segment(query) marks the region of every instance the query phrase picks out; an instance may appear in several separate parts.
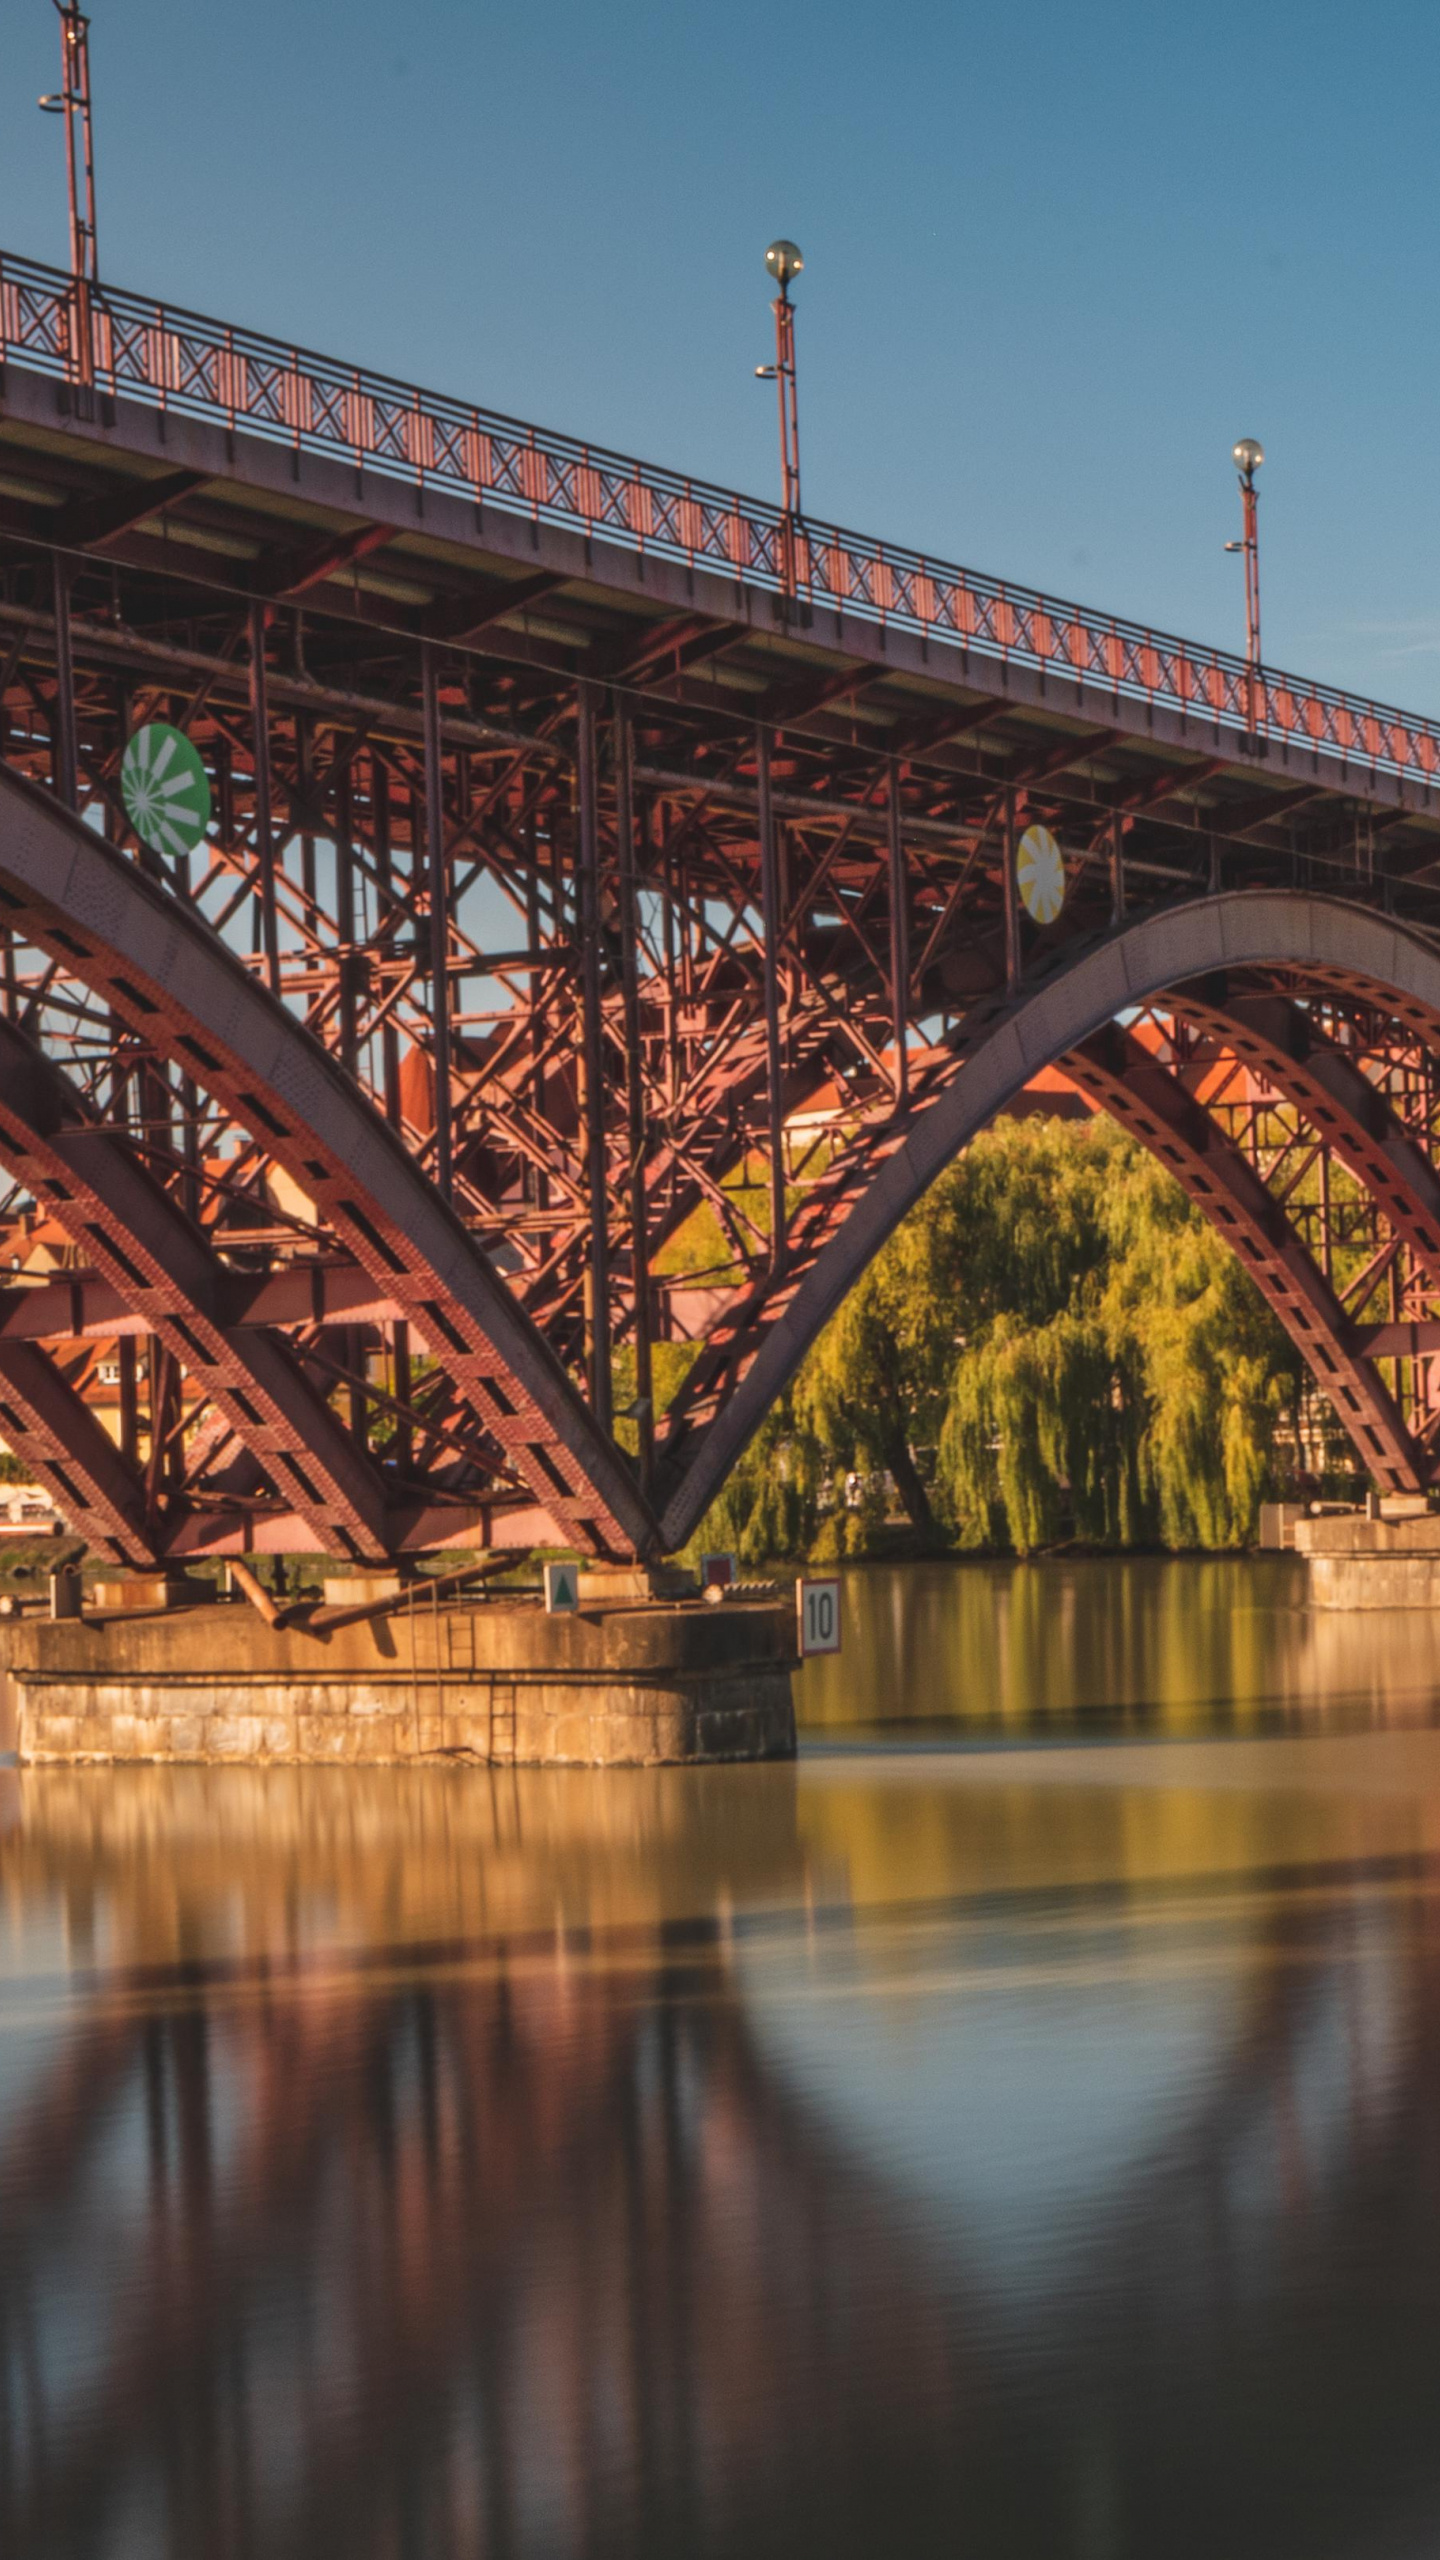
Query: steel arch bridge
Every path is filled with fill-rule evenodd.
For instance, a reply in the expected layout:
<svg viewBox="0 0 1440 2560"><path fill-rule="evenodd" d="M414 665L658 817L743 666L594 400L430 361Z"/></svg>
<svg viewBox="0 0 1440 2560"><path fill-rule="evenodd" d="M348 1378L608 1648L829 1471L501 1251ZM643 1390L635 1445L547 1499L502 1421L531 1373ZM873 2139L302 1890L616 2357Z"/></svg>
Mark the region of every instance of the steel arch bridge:
<svg viewBox="0 0 1440 2560"><path fill-rule="evenodd" d="M12 1271L0 1294L0 1433L100 1551L130 1560L285 1547L374 1559L430 1546L557 1541L597 1555L651 1554L684 1543L846 1288L946 1161L1051 1060L1151 1148L1235 1245L1381 1487L1419 1491L1440 1467L1440 1190L1434 1149L1440 1033L1440 732L1426 722L822 525L107 288L80 311L66 277L0 257L0 1208ZM215 823L195 853L160 856L129 832L119 762L135 727L161 718L185 729L208 768ZM1014 849L1035 821L1064 849L1065 906L1043 929L1019 905ZM85 1365L113 1345L119 1429L97 1420ZM657 1345L685 1343L683 1384L657 1419ZM683 1239L720 1238L704 1273Z"/></svg>

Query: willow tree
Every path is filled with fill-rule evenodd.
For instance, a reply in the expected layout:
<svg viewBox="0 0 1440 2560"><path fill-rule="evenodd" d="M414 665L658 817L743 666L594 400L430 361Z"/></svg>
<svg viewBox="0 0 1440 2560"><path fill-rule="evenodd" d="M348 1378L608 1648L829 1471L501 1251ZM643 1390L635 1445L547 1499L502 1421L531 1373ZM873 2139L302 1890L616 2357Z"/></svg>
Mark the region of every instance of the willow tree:
<svg viewBox="0 0 1440 2560"><path fill-rule="evenodd" d="M1087 1541L1128 1544L1146 1532L1137 1458L1144 1410L1128 1347L1114 1344L1101 1314L1112 1249L1106 1203L1127 1144L1110 1123L1073 1124L1038 1118L1003 1122L976 1142L949 1175L939 1211L955 1234L957 1334L939 1446L937 1495L950 1525L965 1546L1015 1545L1022 1553L1055 1539L1067 1518Z"/></svg>
<svg viewBox="0 0 1440 2560"><path fill-rule="evenodd" d="M1106 1120L1078 1126L1037 1120L996 1129L974 1148L994 1225L1019 1245L1031 1278L1028 1293L1007 1274L1008 1305L984 1311L957 1356L938 1457L940 1486L955 1532L966 1545L1008 1543L1025 1553L1052 1540L1066 1521L1087 1542L1214 1547L1240 1546L1254 1536L1260 1500L1274 1473L1277 1427L1295 1408L1300 1385L1298 1356L1233 1254L1160 1165ZM1031 1248L1039 1203L1049 1230L1042 1248ZM982 1263L996 1258L993 1237L978 1248Z"/></svg>
<svg viewBox="0 0 1440 2560"><path fill-rule="evenodd" d="M944 1189L938 1187L906 1220L863 1275L817 1342L796 1379L791 1402L797 1425L829 1462L832 1473L887 1471L910 1521L922 1533L934 1527L929 1496L915 1452L935 1443L945 1409L955 1350L955 1237Z"/></svg>
<svg viewBox="0 0 1440 2560"><path fill-rule="evenodd" d="M827 1472L827 1452L796 1414L791 1395L779 1398L692 1537L686 1552L693 1561L706 1551L734 1553L742 1565L760 1565L777 1558L807 1556L816 1544L821 1518L821 1495Z"/></svg>
<svg viewBox="0 0 1440 2560"><path fill-rule="evenodd" d="M1139 1454L1144 1490L1160 1536L1166 1546L1234 1547L1254 1538L1260 1501L1275 1477L1275 1438L1283 1420L1296 1440L1304 1373L1299 1355L1229 1246L1185 1199L1177 1184L1146 1154L1128 1142L1105 1201L1111 1256L1102 1314L1112 1344L1130 1346L1143 1378L1146 1418Z"/></svg>
<svg viewBox="0 0 1440 2560"><path fill-rule="evenodd" d="M835 1315L705 1522L703 1542L734 1546L747 1559L865 1544L871 1520L846 1514L837 1487L857 1467L875 1492L884 1470L917 1529L937 1529L967 1546L1035 1550L1069 1530L1090 1544L1232 1547L1253 1538L1259 1501L1274 1473L1277 1436L1300 1394L1299 1358L1233 1254L1162 1168L1109 1121L1006 1120L977 1140L916 1206Z"/></svg>

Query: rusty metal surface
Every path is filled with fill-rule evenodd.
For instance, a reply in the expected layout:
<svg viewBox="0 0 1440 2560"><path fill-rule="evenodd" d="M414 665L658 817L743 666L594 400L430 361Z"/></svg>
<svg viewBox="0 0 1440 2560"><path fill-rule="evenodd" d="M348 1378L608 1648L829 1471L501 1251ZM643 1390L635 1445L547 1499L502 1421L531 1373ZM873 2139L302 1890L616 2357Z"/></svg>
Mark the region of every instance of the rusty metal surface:
<svg viewBox="0 0 1440 2560"><path fill-rule="evenodd" d="M51 1498L74 1533L82 1535L96 1552L119 1563L158 1562L151 1507L139 1469L116 1445L56 1361L38 1342L0 1340L0 1427L7 1445Z"/></svg>
<svg viewBox="0 0 1440 2560"><path fill-rule="evenodd" d="M1440 1290L1440 1178L1422 1140L1412 1134L1362 1061L1365 1053L1340 1048L1316 1020L1314 1009L1280 993L1224 995L1209 987L1180 989L1171 999L1172 1009L1182 1020L1208 1029L1228 1054L1253 1063L1278 1093L1284 1094L1358 1179L1422 1267L1431 1285Z"/></svg>

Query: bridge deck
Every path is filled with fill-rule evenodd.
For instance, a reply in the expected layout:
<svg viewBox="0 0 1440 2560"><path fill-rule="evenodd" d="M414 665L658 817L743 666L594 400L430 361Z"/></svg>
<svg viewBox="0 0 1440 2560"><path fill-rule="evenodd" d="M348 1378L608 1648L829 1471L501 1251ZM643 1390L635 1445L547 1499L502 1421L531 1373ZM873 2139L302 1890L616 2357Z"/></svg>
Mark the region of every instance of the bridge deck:
<svg viewBox="0 0 1440 2560"><path fill-rule="evenodd" d="M1283 1072L1239 1145L1286 1235L1225 1155L1191 1145L1197 1189L1248 1201L1261 1281L1323 1378L1348 1380L1356 1447L1406 1485L1430 1478L1440 1437L1426 1334L1438 1312L1410 1151L1430 1148L1440 1097L1429 1056L1440 1000L1387 1016L1385 973L1310 968L1317 892L1426 943L1440 933L1440 729L1267 669L1257 701L1241 661L771 508L106 288L90 367L78 366L65 278L0 257L0 762L132 849L118 766L142 719L185 727L211 776L215 819L193 862L115 853L73 911L56 863L0 849L0 1017L35 1095L34 1042L68 1078L41 1119L0 1115L9 1216L41 1190L64 1237L65 1275L0 1303L14 1435L134 1553L347 1541L365 1550L545 1533L612 1550L685 1533L908 1184L939 1169L941 1127L968 1128L986 1008L1006 1008L1007 1091L1055 1048L1043 995L1110 938L1190 900L1229 918L1237 890L1284 893L1277 934L1209 1009L1284 995L1337 1050L1327 1070L1384 1083L1396 1175L1378 1181L1377 1131ZM129 1150L175 1210L158 1279L79 1208L59 1153L76 1145L120 1184ZM232 979L266 994L243 1076L196 998L194 912L227 944ZM386 1219L331 1175L339 1102L317 1065L341 1069L357 1150L428 1176ZM83 1427L63 1345L110 1342L121 1377L121 1474ZM1060 839L1064 912L1040 928L1019 909L1015 841L1038 822ZM185 913L169 941L192 973L178 994L146 903L119 964L135 872ZM651 1355L680 1345L697 1305L705 1338L669 1408ZM614 1403L629 1407L641 1485L609 1437ZM326 1097L321 1128L285 1098L287 1076ZM1369 1259L1332 1268L1342 1210ZM1136 1001L1151 1002L1187 974L1167 959ZM1361 1209L1325 1168L1360 1166ZM719 1258L697 1267L693 1243L708 1218ZM1165 1070L1194 1084L1186 1031ZM828 1135L796 1136L823 1099Z"/></svg>
<svg viewBox="0 0 1440 2560"><path fill-rule="evenodd" d="M566 677L659 685L694 711L776 717L823 743L914 752L995 779L1026 777L1040 739L1091 767L1101 733L1115 771L1142 778L1160 763L1175 773L1180 825L1243 835L1335 794L1440 825L1440 724L1269 669L1254 721L1242 659L808 519L801 535L799 592L781 592L783 520L773 506L108 288L97 349L98 389L77 389L69 378L66 278L26 261L0 256L0 533L118 558L175 584L306 603L326 616Z"/></svg>

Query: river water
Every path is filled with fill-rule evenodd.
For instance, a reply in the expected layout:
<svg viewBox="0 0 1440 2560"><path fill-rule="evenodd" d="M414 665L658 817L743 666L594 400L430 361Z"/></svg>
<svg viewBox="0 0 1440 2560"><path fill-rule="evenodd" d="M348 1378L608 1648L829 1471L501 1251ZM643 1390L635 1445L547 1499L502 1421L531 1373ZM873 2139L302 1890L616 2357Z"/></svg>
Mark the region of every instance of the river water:
<svg viewBox="0 0 1440 2560"><path fill-rule="evenodd" d="M7 2560L472 2560L771 2560L1030 2560L1391 2560L1440 2550L1440 1637L1425 1618L1312 1616L1292 1564L1055 1562L859 1571L847 1577L845 1654L802 1675L799 1766L654 1773L169 1771L0 1773L0 2547Z"/></svg>

